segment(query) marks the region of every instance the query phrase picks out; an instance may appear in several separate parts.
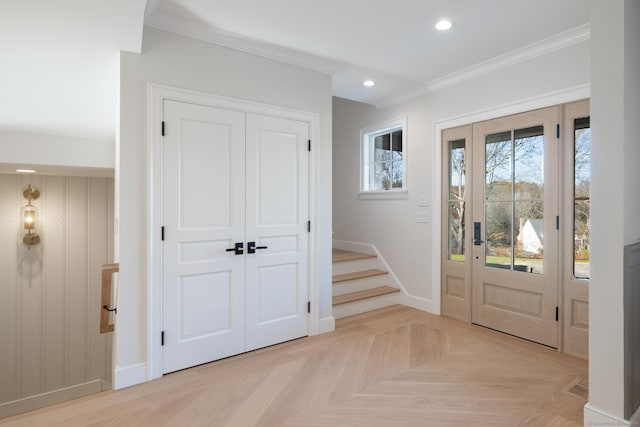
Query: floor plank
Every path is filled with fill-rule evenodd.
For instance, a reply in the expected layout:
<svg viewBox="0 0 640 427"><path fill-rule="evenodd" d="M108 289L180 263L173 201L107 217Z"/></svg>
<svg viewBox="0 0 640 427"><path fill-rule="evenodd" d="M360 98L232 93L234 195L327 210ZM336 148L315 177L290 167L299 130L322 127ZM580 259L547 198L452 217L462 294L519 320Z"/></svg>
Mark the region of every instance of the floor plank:
<svg viewBox="0 0 640 427"><path fill-rule="evenodd" d="M0 425L23 426L57 425L72 426L346 426L518 426L580 426L583 422L583 409L588 393L587 362L541 346L451 319L432 315L404 306L392 306L372 312L337 320L335 332L289 342L167 375L159 380L117 391L106 392L10 418L0 420Z"/></svg>

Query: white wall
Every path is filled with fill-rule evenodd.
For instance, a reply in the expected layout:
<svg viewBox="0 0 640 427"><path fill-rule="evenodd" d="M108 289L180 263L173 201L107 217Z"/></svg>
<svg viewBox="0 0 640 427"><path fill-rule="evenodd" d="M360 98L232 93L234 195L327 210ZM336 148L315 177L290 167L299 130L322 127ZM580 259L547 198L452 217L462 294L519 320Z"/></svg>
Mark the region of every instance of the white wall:
<svg viewBox="0 0 640 427"><path fill-rule="evenodd" d="M111 336L99 334L101 265L111 261L113 229L113 179L94 178L11 175L0 174L0 252L0 385L0 417L13 413L10 406L4 403L97 380L111 380ZM22 194L29 184L38 189L42 195L32 203L38 208L40 243L28 250L20 238L25 232L20 223L20 208L27 203Z"/></svg>
<svg viewBox="0 0 640 427"><path fill-rule="evenodd" d="M637 186L640 181L640 139L640 85L637 80L640 73L640 33L637 23L640 18L640 2L633 0L600 1L592 0L590 4L592 28L592 93L591 104L592 146L591 277L589 289L590 310L589 351L589 402L585 410L585 423L608 423L612 425L622 425L624 416L624 332L623 246L640 241L640 193Z"/></svg>
<svg viewBox="0 0 640 427"><path fill-rule="evenodd" d="M114 141L56 135L13 132L0 130L0 162L6 164L41 166L45 165L83 168L114 169Z"/></svg>
<svg viewBox="0 0 640 427"><path fill-rule="evenodd" d="M120 265L118 311L116 329L116 369L115 386L119 387L144 381L147 357L147 302L149 258L147 244L149 238L145 227L151 215L147 212L149 188L149 152L147 137L147 82L189 89L313 112L320 113L320 140L313 144L318 151L320 169L318 222L319 252L320 318L331 317L331 77L264 58L151 28L144 28L142 55L125 53L121 54L119 152L116 169L119 203L119 259Z"/></svg>
<svg viewBox="0 0 640 427"><path fill-rule="evenodd" d="M625 199L624 220L625 226L624 234L626 245L640 241L640 193L639 189L640 177L640 47L640 1L625 1L624 18L624 142Z"/></svg>
<svg viewBox="0 0 640 427"><path fill-rule="evenodd" d="M333 156L334 164L333 192L334 196L333 223L335 239L375 244L418 307L435 312L439 312L439 301L432 301L433 295L438 295L439 281L431 279L434 268L439 268L439 253L432 253L433 239L440 239L433 229L434 224L416 223L416 211L425 209L419 206L420 197L425 196L429 200L432 219L437 219L440 203L436 189L440 184L439 169L440 159L435 156L435 124L456 119L461 124L465 122L464 116L472 117L490 110L528 101L552 93L588 83L590 78L589 58L589 42L583 42L563 49L431 94L404 104L380 110L368 105L334 98ZM359 128L404 116L408 117L407 128L408 184L409 198L404 200L359 200L357 195L359 183Z"/></svg>

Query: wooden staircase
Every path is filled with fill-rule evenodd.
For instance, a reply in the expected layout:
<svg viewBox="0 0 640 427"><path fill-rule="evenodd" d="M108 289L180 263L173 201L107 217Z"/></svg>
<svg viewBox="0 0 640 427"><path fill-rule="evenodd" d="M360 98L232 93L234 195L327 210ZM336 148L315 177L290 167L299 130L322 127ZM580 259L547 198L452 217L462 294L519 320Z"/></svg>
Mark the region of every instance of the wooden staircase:
<svg viewBox="0 0 640 427"><path fill-rule="evenodd" d="M333 249L333 315L337 319L369 311L398 303L400 289L389 285L388 272L379 268L377 256L368 254L337 249Z"/></svg>

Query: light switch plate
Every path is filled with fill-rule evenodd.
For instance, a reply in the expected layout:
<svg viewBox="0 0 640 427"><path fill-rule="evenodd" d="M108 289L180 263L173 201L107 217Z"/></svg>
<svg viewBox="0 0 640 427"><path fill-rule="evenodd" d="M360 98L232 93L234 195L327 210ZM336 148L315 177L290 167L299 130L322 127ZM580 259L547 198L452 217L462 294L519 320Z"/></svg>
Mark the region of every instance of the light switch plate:
<svg viewBox="0 0 640 427"><path fill-rule="evenodd" d="M431 214L429 210L418 210L420 211L416 211L416 222L419 223L427 223L431 222Z"/></svg>
<svg viewBox="0 0 640 427"><path fill-rule="evenodd" d="M429 207L430 205L430 200L428 195L421 195L419 198L419 203L418 203L420 207Z"/></svg>

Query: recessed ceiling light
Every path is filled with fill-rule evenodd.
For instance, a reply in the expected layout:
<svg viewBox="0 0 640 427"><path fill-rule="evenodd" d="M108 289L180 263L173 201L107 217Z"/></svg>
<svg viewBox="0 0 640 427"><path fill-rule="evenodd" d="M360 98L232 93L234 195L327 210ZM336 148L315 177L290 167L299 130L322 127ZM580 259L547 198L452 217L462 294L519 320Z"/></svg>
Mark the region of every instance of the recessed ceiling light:
<svg viewBox="0 0 640 427"><path fill-rule="evenodd" d="M367 80L363 82L363 85L367 87L370 87L375 86L375 82L371 80Z"/></svg>
<svg viewBox="0 0 640 427"><path fill-rule="evenodd" d="M16 172L21 173L34 173L38 172L36 170L28 169L16 169Z"/></svg>
<svg viewBox="0 0 640 427"><path fill-rule="evenodd" d="M452 23L451 21L446 19L442 19L436 23L435 28L441 31L446 31L452 28Z"/></svg>

